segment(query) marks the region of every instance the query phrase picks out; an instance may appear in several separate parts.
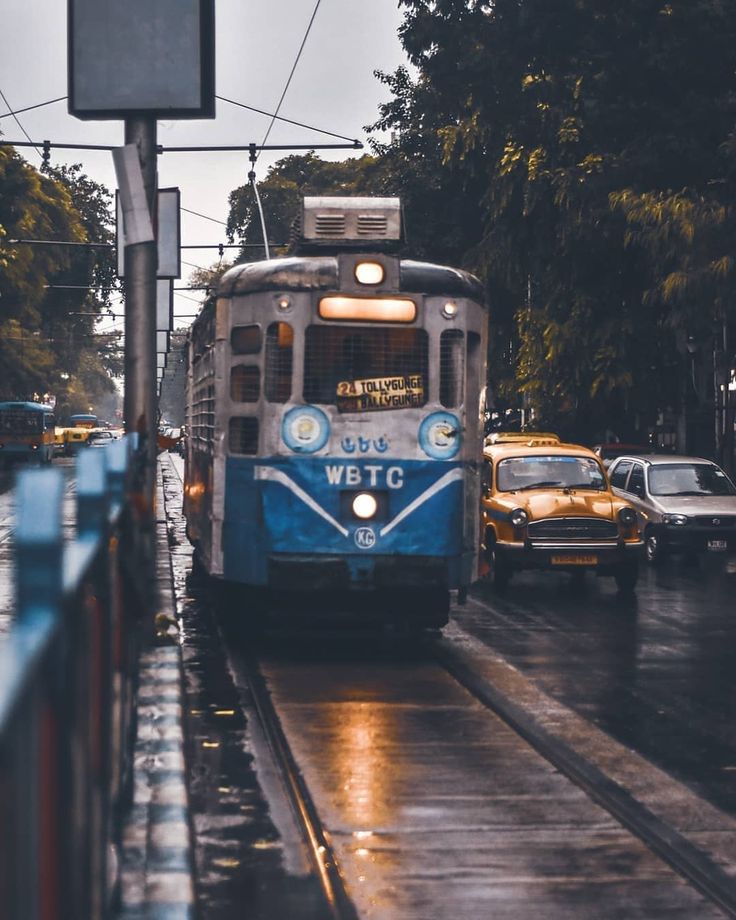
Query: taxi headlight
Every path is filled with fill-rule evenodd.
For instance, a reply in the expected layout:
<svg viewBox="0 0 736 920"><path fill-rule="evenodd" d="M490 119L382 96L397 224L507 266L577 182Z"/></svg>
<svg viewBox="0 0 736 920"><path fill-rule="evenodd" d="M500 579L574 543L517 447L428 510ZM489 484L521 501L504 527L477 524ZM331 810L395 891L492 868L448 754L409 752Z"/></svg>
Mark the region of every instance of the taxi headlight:
<svg viewBox="0 0 736 920"><path fill-rule="evenodd" d="M627 527L631 527L636 523L637 517L636 513L633 508L625 507L618 511L618 517L621 524Z"/></svg>
<svg viewBox="0 0 736 920"><path fill-rule="evenodd" d="M525 526L528 522L528 514L524 509L518 508L511 512L510 519L514 527L520 527Z"/></svg>
<svg viewBox="0 0 736 920"><path fill-rule="evenodd" d="M663 515L663 522L670 525L683 526L688 523L688 517L682 514L672 513Z"/></svg>
<svg viewBox="0 0 736 920"><path fill-rule="evenodd" d="M375 497L369 493L358 493L353 499L352 504L353 513L360 519L367 520L374 517L378 508L378 504Z"/></svg>

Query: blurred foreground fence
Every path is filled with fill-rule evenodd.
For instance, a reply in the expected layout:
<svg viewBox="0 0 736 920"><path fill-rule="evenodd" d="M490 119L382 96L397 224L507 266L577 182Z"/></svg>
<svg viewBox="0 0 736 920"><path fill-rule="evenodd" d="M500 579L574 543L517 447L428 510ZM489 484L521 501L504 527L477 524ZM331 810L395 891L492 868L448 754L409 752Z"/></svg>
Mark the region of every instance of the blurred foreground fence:
<svg viewBox="0 0 736 920"><path fill-rule="evenodd" d="M55 469L26 470L19 474L16 489L16 617L7 640L0 644L0 916L11 920L102 920L112 914L115 897L120 817L130 798L141 605L136 576L142 570L125 495L131 469L138 458L135 436L128 436L101 450L86 450L77 458L77 527L74 539L62 540L63 475Z"/></svg>

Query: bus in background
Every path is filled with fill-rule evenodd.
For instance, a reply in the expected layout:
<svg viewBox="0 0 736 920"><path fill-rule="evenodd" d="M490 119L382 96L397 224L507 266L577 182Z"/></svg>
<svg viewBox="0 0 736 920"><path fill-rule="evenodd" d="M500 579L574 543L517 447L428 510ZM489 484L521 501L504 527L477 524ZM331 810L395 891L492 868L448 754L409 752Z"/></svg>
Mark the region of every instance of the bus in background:
<svg viewBox="0 0 736 920"><path fill-rule="evenodd" d="M90 429L98 427L98 417L93 414L75 414L69 417L69 428L83 428Z"/></svg>
<svg viewBox="0 0 736 920"><path fill-rule="evenodd" d="M54 443L55 423L53 410L50 406L32 402L18 401L0 402L0 465L6 467L14 461L44 464L50 462L54 453Z"/></svg>

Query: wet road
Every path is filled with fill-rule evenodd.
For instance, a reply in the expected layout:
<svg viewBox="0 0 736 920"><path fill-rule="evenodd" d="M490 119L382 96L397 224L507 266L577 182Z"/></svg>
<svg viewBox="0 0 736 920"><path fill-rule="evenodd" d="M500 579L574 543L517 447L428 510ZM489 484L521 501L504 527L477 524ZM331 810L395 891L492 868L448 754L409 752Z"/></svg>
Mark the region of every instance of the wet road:
<svg viewBox="0 0 736 920"><path fill-rule="evenodd" d="M499 598L490 588L475 591L465 608L455 608L454 622L498 652L548 693L630 748L636 750L714 804L736 817L736 725L733 716L736 700L736 567L732 560L712 556L691 567L674 558L661 569L644 568L635 604L623 602L606 579L591 578L579 591L564 575L516 577L506 598Z"/></svg>
<svg viewBox="0 0 736 920"><path fill-rule="evenodd" d="M209 590L189 577L190 551L183 534L173 456L166 489L173 513L170 530L183 634L191 733L190 757L200 905L204 918L228 918L282 916L313 919L321 915L289 817L257 733L247 677L254 653L265 675L285 731L334 846L361 918L446 917L669 917L705 918L722 914L530 748L438 666L431 652L383 637L323 633L316 641L304 635L274 635L257 649L227 622L214 618ZM547 695L538 706L548 720L564 722L562 705L582 717L573 729L591 750L603 751L617 778L657 788L666 818L682 816L688 833L736 875L733 776L736 759L736 735L730 721L734 692L732 595L736 574L720 557L693 569L674 564L644 573L635 604L621 599L608 581L591 579L582 589L562 575L519 576L505 599L479 587L463 608L455 607L446 642L466 636L487 660L495 659ZM671 783L625 749L637 751L683 784Z"/></svg>

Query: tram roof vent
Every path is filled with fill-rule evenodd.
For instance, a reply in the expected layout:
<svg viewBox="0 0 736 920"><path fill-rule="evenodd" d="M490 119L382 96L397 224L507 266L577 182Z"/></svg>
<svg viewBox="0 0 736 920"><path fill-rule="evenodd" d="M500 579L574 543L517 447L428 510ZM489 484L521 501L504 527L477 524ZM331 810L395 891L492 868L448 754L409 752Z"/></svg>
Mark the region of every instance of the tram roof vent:
<svg viewBox="0 0 736 920"><path fill-rule="evenodd" d="M368 245L394 249L402 240L401 202L399 198L339 197L304 197L302 211L295 228L294 241L296 248L300 251L316 248L338 248L353 249Z"/></svg>

